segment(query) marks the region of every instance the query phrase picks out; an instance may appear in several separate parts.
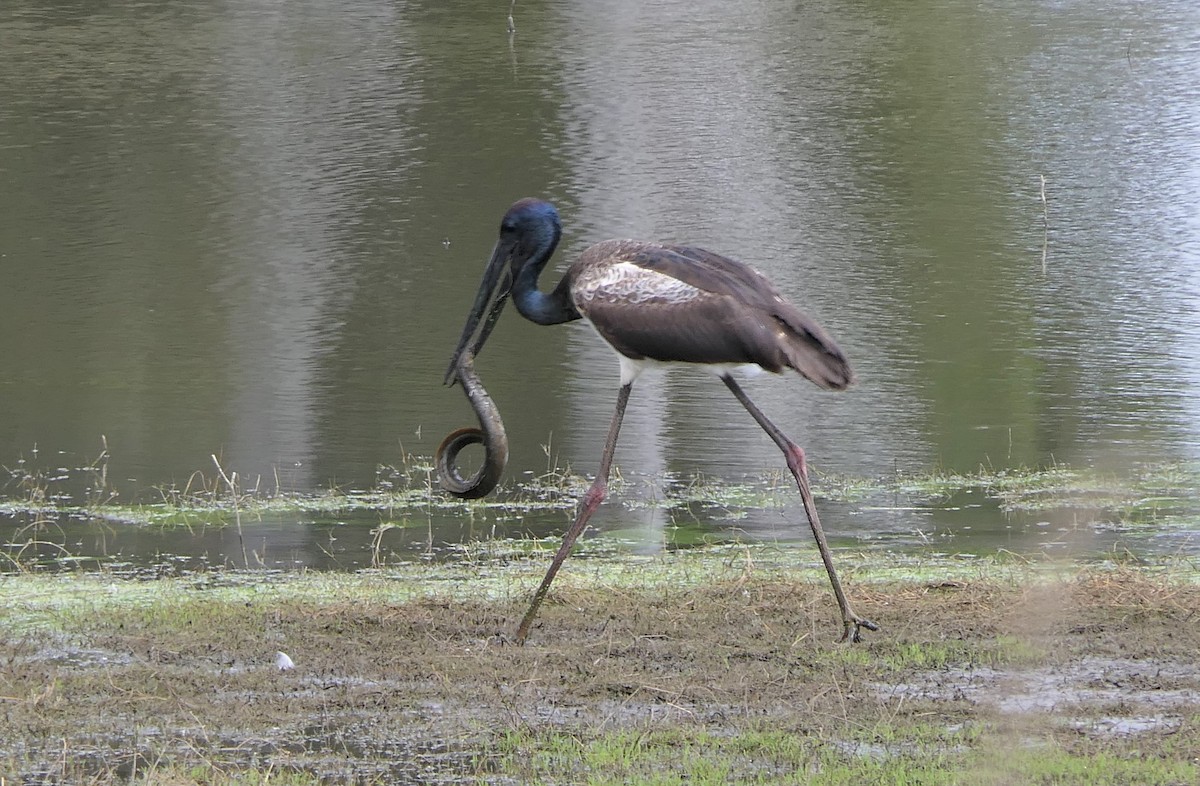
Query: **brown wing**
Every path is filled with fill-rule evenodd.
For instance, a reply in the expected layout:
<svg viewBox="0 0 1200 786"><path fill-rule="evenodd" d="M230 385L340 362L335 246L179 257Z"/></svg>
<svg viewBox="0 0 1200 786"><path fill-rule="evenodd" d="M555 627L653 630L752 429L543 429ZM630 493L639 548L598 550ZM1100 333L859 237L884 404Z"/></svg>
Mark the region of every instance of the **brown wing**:
<svg viewBox="0 0 1200 786"><path fill-rule="evenodd" d="M845 388L853 379L853 373L837 344L820 325L787 302L764 276L743 263L693 247L656 245L628 241L599 244L586 252L576 273L587 286L577 306L607 341L628 358L703 363L755 363L774 373L790 366L823 388ZM618 267L631 265L646 272L640 280L634 269Z"/></svg>

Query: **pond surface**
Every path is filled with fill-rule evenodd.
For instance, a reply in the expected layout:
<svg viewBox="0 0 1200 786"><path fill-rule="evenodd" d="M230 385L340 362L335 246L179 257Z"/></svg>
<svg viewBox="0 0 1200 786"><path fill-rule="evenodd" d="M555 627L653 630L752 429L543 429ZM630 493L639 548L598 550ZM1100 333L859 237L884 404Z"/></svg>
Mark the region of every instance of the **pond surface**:
<svg viewBox="0 0 1200 786"><path fill-rule="evenodd" d="M543 287L588 244L613 236L690 243L751 262L830 329L853 361L860 383L844 395L824 392L795 377L758 376L746 389L803 446L816 470L852 476L1066 464L1121 474L1135 464L1200 460L1200 6L1192 2L924 2L895 7L761 3L519 2L510 36L505 2L65 2L11 0L0 13L0 464L75 470L105 456L106 487L130 502L216 475L213 456L244 485L303 492L370 487L380 466L431 453L447 431L472 422L463 394L440 383L504 209L518 197L538 195L559 205L565 236ZM477 367L504 416L513 447L508 484L555 466L594 473L616 393L617 361L586 326L540 328L506 312ZM738 481L783 469L781 456L722 386L705 373L684 370L638 383L615 462L652 497L656 479L700 475ZM842 542L913 530L912 522L868 510L830 508L825 527ZM601 527L642 528L651 544L671 522L660 507L612 506L596 519ZM736 522L751 537L772 537L800 511L798 502ZM1009 526L994 510L985 527L947 520L959 548L986 551L998 545L970 533ZM322 523L293 521L289 538L306 542L304 562L321 563ZM440 542L458 539L462 515L444 514L429 523ZM562 530L565 513L528 523L536 534ZM21 497L16 469L3 495ZM720 517L701 518L713 532L725 531ZM228 543L201 549L219 560Z"/></svg>

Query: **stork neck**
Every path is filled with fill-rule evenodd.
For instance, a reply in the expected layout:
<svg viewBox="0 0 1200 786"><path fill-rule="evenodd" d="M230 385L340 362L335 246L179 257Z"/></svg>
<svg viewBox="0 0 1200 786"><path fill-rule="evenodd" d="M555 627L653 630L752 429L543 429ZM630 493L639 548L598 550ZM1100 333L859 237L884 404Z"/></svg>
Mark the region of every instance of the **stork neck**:
<svg viewBox="0 0 1200 786"><path fill-rule="evenodd" d="M521 268L514 282L512 293L513 300L522 316L540 325L552 325L579 319L580 315L571 301L569 290L569 275L564 277L551 293L543 293L538 288L538 278L554 249L554 243L539 249L526 265Z"/></svg>

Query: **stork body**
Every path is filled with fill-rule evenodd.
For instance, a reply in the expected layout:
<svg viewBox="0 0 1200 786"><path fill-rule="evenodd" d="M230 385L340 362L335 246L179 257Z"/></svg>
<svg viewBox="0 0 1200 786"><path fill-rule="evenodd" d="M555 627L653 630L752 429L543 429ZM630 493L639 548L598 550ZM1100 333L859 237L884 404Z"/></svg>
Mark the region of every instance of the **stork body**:
<svg viewBox="0 0 1200 786"><path fill-rule="evenodd" d="M836 344L820 326L787 302L764 276L740 262L693 247L665 245L627 240L601 241L585 251L564 277L573 306L620 356L625 381L632 381L641 360L702 364L720 369L752 364L774 373L792 367L822 387L840 389L852 382L852 371Z"/></svg>
<svg viewBox="0 0 1200 786"><path fill-rule="evenodd" d="M793 369L822 388L837 390L851 385L854 375L842 351L822 327L786 300L763 274L740 262L694 247L621 240L604 241L588 248L548 294L538 290L538 279L562 235L557 212L549 203L529 198L515 203L504 216L498 240L446 379L453 383L459 359L469 348L472 356L482 347L509 293L522 316L544 326L585 318L619 356L622 382L596 479L580 501L579 510L517 630L517 641L523 643L556 573L606 493L613 454L632 385L645 366L654 362L700 364L712 368L782 451L798 485L809 521L841 610L844 626L843 639L859 640L860 628L877 629L876 625L854 614L843 594L809 489L803 450L768 419L729 374L737 366L756 365L772 373Z"/></svg>

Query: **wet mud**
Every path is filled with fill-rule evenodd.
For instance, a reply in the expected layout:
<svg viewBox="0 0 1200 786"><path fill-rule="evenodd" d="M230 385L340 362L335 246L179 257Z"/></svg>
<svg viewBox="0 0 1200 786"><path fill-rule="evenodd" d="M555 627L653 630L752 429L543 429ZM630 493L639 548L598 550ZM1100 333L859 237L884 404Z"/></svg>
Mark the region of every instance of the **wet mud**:
<svg viewBox="0 0 1200 786"><path fill-rule="evenodd" d="M561 733L588 740L629 730L723 739L770 729L849 759L906 756L922 751L950 757L1016 746L1051 745L1085 755L1094 750L1195 762L1200 753L1200 636L1195 627L1200 587L1133 570L1099 571L1022 583L1005 580L849 583L857 607L885 628L854 648L835 642L839 629L828 585L740 571L711 576L698 573L682 586L564 579L556 586L526 646L514 647L509 637L525 606L524 585L472 600L460 587L440 596L392 597L382 576L370 592L240 592L171 588L157 601L65 606L52 625L9 624L0 638L0 767L8 783L109 782L157 773L288 773L317 782L420 783L546 781L536 764L539 742ZM754 780L785 764L751 753L731 757L732 779ZM287 652L295 668L279 670L278 651ZM559 783L584 777L560 771Z"/></svg>

